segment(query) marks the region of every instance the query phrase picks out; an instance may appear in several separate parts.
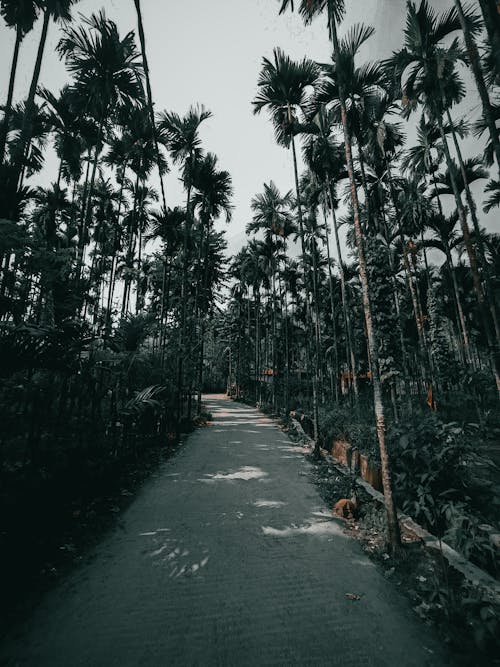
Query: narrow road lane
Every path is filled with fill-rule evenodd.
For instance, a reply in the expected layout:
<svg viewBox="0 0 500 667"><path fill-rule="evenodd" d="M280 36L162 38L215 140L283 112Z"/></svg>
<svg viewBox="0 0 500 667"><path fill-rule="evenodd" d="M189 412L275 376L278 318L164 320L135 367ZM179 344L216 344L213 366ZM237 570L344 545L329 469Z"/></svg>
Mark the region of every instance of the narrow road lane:
<svg viewBox="0 0 500 667"><path fill-rule="evenodd" d="M256 411L220 396L208 396L207 401L214 423L193 433L178 454L163 465L124 514L118 528L99 545L92 557L46 598L25 627L7 641L0 652L0 664L46 666L217 666L312 665L419 667L444 664L435 641L410 610L407 602L394 590L365 555L357 543L343 534L342 525L331 517L307 475L310 465L273 422ZM346 592L363 595L358 602L346 599Z"/></svg>

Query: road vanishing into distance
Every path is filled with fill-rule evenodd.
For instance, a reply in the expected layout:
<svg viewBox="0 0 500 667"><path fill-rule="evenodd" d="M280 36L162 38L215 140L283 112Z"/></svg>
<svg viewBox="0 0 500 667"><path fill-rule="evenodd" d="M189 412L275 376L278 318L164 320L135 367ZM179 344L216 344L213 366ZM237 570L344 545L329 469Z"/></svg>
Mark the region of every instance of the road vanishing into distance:
<svg viewBox="0 0 500 667"><path fill-rule="evenodd" d="M25 624L11 632L0 650L0 665L65 666L257 666L276 665L421 667L448 664L431 632L412 612L408 602L390 584L324 504L310 476L311 465L272 420L253 409L212 394L204 399L214 419L208 427L197 429L175 455L145 483L116 526L73 573L47 595ZM358 601L347 598L347 593L362 596Z"/></svg>

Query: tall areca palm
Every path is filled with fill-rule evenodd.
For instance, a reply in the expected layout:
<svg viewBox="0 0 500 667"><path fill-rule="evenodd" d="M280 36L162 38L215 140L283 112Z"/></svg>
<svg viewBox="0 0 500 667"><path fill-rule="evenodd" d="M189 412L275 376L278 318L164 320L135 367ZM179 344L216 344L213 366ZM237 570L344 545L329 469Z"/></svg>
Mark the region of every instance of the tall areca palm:
<svg viewBox="0 0 500 667"><path fill-rule="evenodd" d="M39 2L36 0L1 0L0 5L0 13L4 20L7 26L15 29L16 35L10 72L7 96L4 108L4 115L0 129L0 169L3 164L10 115L12 104L19 52L21 43L24 37L32 30L38 14Z"/></svg>
<svg viewBox="0 0 500 667"><path fill-rule="evenodd" d="M330 133L333 122L333 114L320 106L318 117L320 132L316 135L309 135L306 140L304 148L304 159L310 170L319 181L323 183L326 193L326 207L330 209L332 217L337 256L337 263L340 276L342 303L346 340L347 365L349 369L349 383L353 386L355 398L358 398L358 389L356 357L353 342L351 319L349 309L349 298L346 285L343 256L339 236L339 228L336 211L338 204L334 184L347 177L347 173L345 165L345 152ZM328 83L322 87L320 98L329 98ZM328 231L326 237L328 254L329 252Z"/></svg>
<svg viewBox="0 0 500 667"><path fill-rule="evenodd" d="M171 281L174 257L179 251L182 245L182 228L185 223L186 213L182 207L177 206L172 209L168 207L166 211L152 212L150 218L150 224L147 237L148 240L161 240L163 245L162 254L162 272L160 296L159 327L160 331L159 339L161 354L161 362L163 367L165 356L167 320L170 308Z"/></svg>
<svg viewBox="0 0 500 667"><path fill-rule="evenodd" d="M127 315L130 305L130 299L132 284L134 276L138 288L138 277L141 265L145 231L148 227L150 218L151 208L158 200L158 194L154 189L146 184L143 180L136 178L134 182L130 181L125 185L125 190L129 192L133 201L133 207L123 219L127 226L127 249L125 255L125 264L126 268L122 306L122 316Z"/></svg>
<svg viewBox="0 0 500 667"><path fill-rule="evenodd" d="M292 147L299 227L303 252L304 252L302 211L295 141L295 136L307 129L313 100L314 86L318 83L321 73L317 64L305 58L300 62L293 62L281 49L275 48L273 61L264 57L262 67L258 82L258 92L253 102L254 113L259 113L265 108L272 118L277 144L287 147Z"/></svg>
<svg viewBox="0 0 500 667"><path fill-rule="evenodd" d="M68 84L61 89L58 98L46 88L39 89L39 96L45 101L47 118L51 131L55 136L55 149L60 162L58 173L58 182L62 177L67 181L77 181L81 178L82 168L81 157L85 149L85 137L91 137L95 132L95 125L90 118L80 115L78 108L80 100Z"/></svg>
<svg viewBox="0 0 500 667"><path fill-rule="evenodd" d="M260 113L264 108L268 111L272 120L278 144L292 148L292 152L296 193L297 215L302 254L305 258L306 253L303 216L295 141L295 136L312 128L309 119L313 98L314 86L319 82L320 70L317 64L305 58L300 62L294 62L280 49L276 47L272 61L264 57L258 83L258 92L253 102L254 113ZM315 441L318 442L317 429L318 401L315 370L311 373L312 381ZM304 265L305 282L307 286L306 293L306 308L310 310L311 284L308 267ZM309 313L309 320L312 321Z"/></svg>
<svg viewBox="0 0 500 667"><path fill-rule="evenodd" d="M381 458L383 483L388 522L389 543L393 549L398 549L400 542L399 526L392 495L392 486L389 463L385 439L385 418L378 364L378 348L376 334L374 330L363 241L358 194L354 171L351 135L347 118L347 105L346 82L343 78L343 72L339 69L337 73L337 81L340 112L343 131L347 170L349 178L354 227L355 231L366 329L370 354L372 362L372 380L378 440ZM300 11L307 21L326 10L330 37L332 41L334 62L341 63L341 47L337 31L337 23L343 18L345 9L344 0L301 0ZM281 13L289 6L293 9L293 0L281 0Z"/></svg>
<svg viewBox="0 0 500 667"><path fill-rule="evenodd" d="M146 86L146 100L148 109L154 144L157 161L163 209L165 212L167 208L165 190L163 180L163 173L161 165L161 157L156 128L156 123L154 113L153 99L150 79L149 68L146 50L146 41L143 23L140 0L134 0L137 15L139 36L140 40L143 64Z"/></svg>
<svg viewBox="0 0 500 667"><path fill-rule="evenodd" d="M40 6L43 16L43 24L33 73L26 103L26 113L20 135L19 149L15 157L16 173L17 179L21 176L23 160L31 140L32 132L32 123L35 110L35 99L45 48L48 32L49 25L51 20L57 23L67 23L71 21L71 7L79 1L77 0L40 0Z"/></svg>
<svg viewBox="0 0 500 667"><path fill-rule="evenodd" d="M83 20L78 28L66 27L57 48L59 54L65 60L68 71L74 76L74 88L84 100L84 113L93 117L98 125L98 137L94 150L92 170L87 196L83 198L80 226L79 261L78 276L82 266L85 232L90 222L90 204L97 171L97 166L103 145L103 131L109 116L123 105L133 105L143 100L143 91L141 83L142 69L134 39L134 32L129 32L121 39L116 23L107 19L105 13L101 12Z"/></svg>
<svg viewBox="0 0 500 667"><path fill-rule="evenodd" d="M201 399L203 379L205 344L205 317L210 303L209 294L211 286L210 276L211 258L210 260L211 245L214 241L213 224L219 217L224 216L226 223L230 222L232 215L232 205L231 200L233 192L231 176L227 170L219 169L217 156L210 152L195 160L191 169L190 179L194 193L192 197L193 211L198 213L198 262L199 274L195 289L194 309L196 321L195 326L199 331L198 341L199 351L197 375L198 392L197 397L197 412L201 412Z"/></svg>
<svg viewBox="0 0 500 667"><path fill-rule="evenodd" d="M181 291L181 328L179 340L178 367L178 389L179 393L178 410L180 415L184 368L184 358L186 354L186 323L188 280L188 263L187 259L188 247L192 224L192 206L191 202L192 186L192 172L195 167L195 162L202 157L201 140L199 136L199 128L202 122L211 117L212 113L202 106L190 108L184 118L173 112L163 112L158 118L158 128L161 140L165 143L175 164L182 165L182 176L186 193L186 219L184 224L183 261Z"/></svg>
<svg viewBox="0 0 500 667"><path fill-rule="evenodd" d="M276 274L279 273L280 251L282 249L281 258L286 258L286 245L280 243L280 237L284 238L287 230L291 224L291 213L292 195L290 191L282 195L273 181L268 184L264 184L264 191L255 195L252 199L251 206L253 213L252 220L247 224L246 229L247 234L254 232L263 232L265 242L269 248L273 249L270 265L271 273L272 303L272 366L273 370L272 383L273 408L275 408L276 392L277 348L278 343L277 328L277 307ZM286 307L286 295L285 297L285 346L288 350L288 327L286 323L287 316ZM286 384L286 403L288 403L288 388L289 380L287 363Z"/></svg>

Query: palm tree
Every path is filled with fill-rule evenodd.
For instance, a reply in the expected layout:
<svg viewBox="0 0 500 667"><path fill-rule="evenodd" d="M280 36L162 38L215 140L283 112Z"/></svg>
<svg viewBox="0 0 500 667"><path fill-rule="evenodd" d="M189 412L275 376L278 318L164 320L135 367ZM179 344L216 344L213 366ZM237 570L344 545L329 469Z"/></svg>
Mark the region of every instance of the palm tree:
<svg viewBox="0 0 500 667"><path fill-rule="evenodd" d="M344 77L348 74L340 69L342 58L341 46L337 32L337 22L343 18L345 6L343 0L301 0L300 10L307 22L326 9L327 13L329 32L333 47L334 65L337 65L336 74L340 112L344 138L344 145L346 157L346 165L348 173L359 266L359 271L362 289L362 298L368 344L372 366L372 380L378 440L381 459L383 483L388 523L389 544L392 549L397 550L400 544L399 526L392 494L392 486L389 463L385 440L385 419L378 363L378 345L373 323L368 280L364 251L357 186L354 171L351 134L348 126L347 105L347 82ZM289 6L293 9L293 0L282 0L281 13Z"/></svg>
<svg viewBox="0 0 500 667"><path fill-rule="evenodd" d="M182 243L182 228L185 223L186 213L182 207L177 207L158 212L151 211L147 240L154 240L159 238L163 242L162 261L162 273L160 299L159 323L160 331L159 341L161 353L161 363L163 368L165 357L166 335L166 326L170 305L171 277L173 265L173 258L180 250Z"/></svg>
<svg viewBox="0 0 500 667"><path fill-rule="evenodd" d="M33 73L26 103L26 112L21 130L19 146L14 162L16 166L16 175L18 179L21 177L22 168L24 156L28 149L32 135L32 123L35 110L35 98L48 32L49 24L51 19L57 23L67 23L71 21L71 8L79 0L41 0L40 4L43 15L43 24Z"/></svg>
<svg viewBox="0 0 500 667"><path fill-rule="evenodd" d="M0 129L0 169L3 163L13 97L19 52L21 43L24 37L32 30L38 14L38 0L1 0L0 5L0 13L8 27L16 28L16 36L9 79L9 83L6 102L4 108L4 115Z"/></svg>
<svg viewBox="0 0 500 667"><path fill-rule="evenodd" d="M199 276L196 284L194 310L196 322L199 330L198 342L199 350L198 370L197 374L198 382L197 413L201 412L201 399L203 382L205 322L203 315L210 302L208 295L211 283L209 279L211 242L214 243L213 226L214 222L223 215L227 224L231 221L232 213L231 199L233 193L231 176L228 171L219 169L216 155L210 152L194 161L190 177L192 186L194 190L193 203L193 211L198 213L199 236L198 241L198 258Z"/></svg>
<svg viewBox="0 0 500 667"><path fill-rule="evenodd" d="M306 253L303 216L295 142L295 136L304 131L312 131L316 128L309 120L314 87L319 82L320 70L317 64L305 58L299 63L293 62L281 49L275 48L273 61L264 58L258 82L258 92L253 102L254 114L266 108L271 116L278 144L288 147L291 145L292 149L296 195L297 215L302 254L305 259ZM312 373L313 417L315 441L319 443L317 427L318 413L317 378L316 368ZM304 263L304 272L306 287L306 307L309 313L309 320L312 324L310 308L311 283L308 266ZM319 444L317 445L315 454L319 456ZM309 363L313 357L309 354Z"/></svg>
<svg viewBox="0 0 500 667"><path fill-rule="evenodd" d="M158 201L158 193L137 176L135 182L129 181L125 184L125 190L131 195L133 202L132 208L124 218L124 222L127 226L127 250L125 256L125 265L128 269L125 274L122 308L122 317L128 313L130 305L130 295L134 276L137 284L141 265L144 239L144 234L149 225L151 207Z"/></svg>
<svg viewBox="0 0 500 667"><path fill-rule="evenodd" d="M146 42L143 24L140 0L134 0L138 22L138 28L141 47L142 59L146 84L147 104L154 143L155 151L156 155L162 200L163 210L167 211L166 198L163 177L163 173L161 165L162 159L159 149L154 111L152 91L151 87L148 61L146 51Z"/></svg>
<svg viewBox="0 0 500 667"><path fill-rule="evenodd" d="M132 31L121 38L115 23L107 19L102 10L99 14L83 19L83 25L76 28L66 27L57 48L58 53L65 60L68 71L74 76L74 88L85 101L83 112L96 120L98 127L98 138L95 146L89 186L86 194L83 198L80 222L79 256L77 273L79 277L83 260L83 251L86 234L90 221L91 201L97 170L98 161L103 147L103 132L109 116L122 106L132 106L143 101L143 91L141 83L142 67Z"/></svg>
<svg viewBox="0 0 500 667"><path fill-rule="evenodd" d="M57 180L58 184L62 178L68 182L72 181L78 182L82 173L82 166L81 157L85 149L85 137L91 137L95 132L95 124L87 117L80 115L78 107L81 101L69 85L65 85L61 90L58 97L44 87L39 89L39 97L44 100L46 108L46 117L51 131L55 136L55 145L56 153L60 161Z"/></svg>
<svg viewBox="0 0 500 667"><path fill-rule="evenodd" d="M445 217L440 207L439 213L432 213L427 220L427 228L433 231L437 238L436 240L425 240L425 244L439 249L445 254L447 267L452 280L455 303L457 311L460 330L462 335L465 357L468 364L472 366L472 356L471 356L469 335L464 314L455 268L452 255L452 249L457 242L454 230L458 221L458 213ZM439 194L437 196L439 202Z"/></svg>
<svg viewBox="0 0 500 667"><path fill-rule="evenodd" d="M199 135L199 128L202 122L211 117L212 113L202 106L198 107L191 107L184 118L173 112L163 112L159 117L157 125L161 140L168 148L175 164L182 164L182 176L186 193L186 219L184 224L183 259L181 291L181 327L179 340L178 363L178 411L180 417L184 369L184 358L187 352L186 321L188 282L188 265L187 256L192 224L191 196L192 190L192 172L195 166L195 162L202 157L201 142Z"/></svg>
<svg viewBox="0 0 500 667"><path fill-rule="evenodd" d="M278 251L282 250L286 252L284 244L280 242L280 237L284 237L287 228L291 223L291 214L290 209L292 202L292 194L289 190L283 197L274 182L264 185L264 192L256 195L252 198L251 207L253 213L252 220L246 225L246 234L264 232L264 241L271 254L268 266L271 278L272 302L272 366L273 370L272 381L272 394L273 410L276 406L277 347L278 343L276 314L277 306L276 274L277 274L280 260L284 255ZM286 379L286 392L288 397L288 373ZM285 332L286 346L288 346L286 327Z"/></svg>

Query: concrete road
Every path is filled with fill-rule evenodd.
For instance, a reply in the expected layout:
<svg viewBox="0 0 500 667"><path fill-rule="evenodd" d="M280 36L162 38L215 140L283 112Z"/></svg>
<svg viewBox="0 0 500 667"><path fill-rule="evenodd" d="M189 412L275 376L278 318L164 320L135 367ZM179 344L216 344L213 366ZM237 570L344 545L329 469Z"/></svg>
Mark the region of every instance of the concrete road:
<svg viewBox="0 0 500 667"><path fill-rule="evenodd" d="M332 519L308 477L309 463L273 422L254 410L217 395L206 399L214 420L209 427L196 430L176 456L164 464L144 486L114 532L98 546L87 561L44 600L26 625L9 637L0 651L0 664L44 666L222 666L311 665L418 667L446 664L435 639L409 608L409 603L396 592L363 553L358 543L344 535L341 523ZM362 597L357 602L346 598L348 592Z"/></svg>

